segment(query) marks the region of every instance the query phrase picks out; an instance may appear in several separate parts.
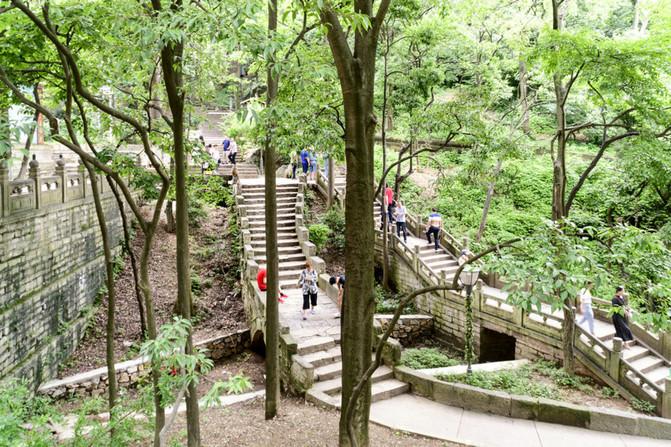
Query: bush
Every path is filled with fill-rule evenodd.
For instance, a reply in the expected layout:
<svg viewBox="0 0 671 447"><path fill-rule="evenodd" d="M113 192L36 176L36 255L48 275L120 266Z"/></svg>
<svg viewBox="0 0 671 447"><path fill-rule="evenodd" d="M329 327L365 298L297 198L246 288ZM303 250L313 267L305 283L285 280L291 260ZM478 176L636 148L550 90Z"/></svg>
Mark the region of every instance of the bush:
<svg viewBox="0 0 671 447"><path fill-rule="evenodd" d="M234 199L229 187L226 186L222 177L216 176L191 176L188 180L189 195L192 200L194 199L206 204L214 206L230 206L234 203Z"/></svg>
<svg viewBox="0 0 671 447"><path fill-rule="evenodd" d="M336 250L343 250L345 247L345 216L343 211L338 207L333 207L326 212L322 218L322 223L326 225L330 228L332 233L331 244Z"/></svg>
<svg viewBox="0 0 671 447"><path fill-rule="evenodd" d="M465 374L455 375L439 375L438 379L442 381L464 383L473 386L489 390L495 390L507 392L511 394L554 399L559 397L558 391L550 386L534 381L531 377L531 367L528 365L517 369L492 372L474 372L469 375Z"/></svg>
<svg viewBox="0 0 671 447"><path fill-rule="evenodd" d="M316 245L318 253L326 246L328 241L331 230L327 225L321 224L313 224L308 227L309 233L309 240Z"/></svg>
<svg viewBox="0 0 671 447"><path fill-rule="evenodd" d="M375 284L374 289L376 308L376 313L395 313L397 307L399 303L399 299L397 295L384 289L380 284ZM402 314L406 314L415 313L416 310L413 301L404 307Z"/></svg>
<svg viewBox="0 0 671 447"><path fill-rule="evenodd" d="M646 414L653 415L656 413L656 406L650 402L634 398L631 402L631 406L636 410Z"/></svg>
<svg viewBox="0 0 671 447"><path fill-rule="evenodd" d="M414 369L422 369L446 367L458 365L460 362L451 358L436 348L411 348L403 351L401 358L401 364Z"/></svg>
<svg viewBox="0 0 671 447"><path fill-rule="evenodd" d="M12 381L0 384L0 434L0 446L7 446L14 445L42 447L58 445L45 423L51 418L58 419L58 414L49 404L49 400L43 397L35 396L30 390L25 382ZM31 425L31 429L26 428Z"/></svg>

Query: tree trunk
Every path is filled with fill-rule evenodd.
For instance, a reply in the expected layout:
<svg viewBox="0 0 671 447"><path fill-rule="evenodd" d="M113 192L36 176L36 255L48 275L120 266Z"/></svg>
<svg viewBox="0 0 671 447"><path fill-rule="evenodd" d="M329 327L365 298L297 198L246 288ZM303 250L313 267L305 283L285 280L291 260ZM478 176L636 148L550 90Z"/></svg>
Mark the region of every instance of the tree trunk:
<svg viewBox="0 0 671 447"><path fill-rule="evenodd" d="M481 221L478 232L476 236L475 242L479 243L483 237L486 225L488 214L495 189L496 182L497 178L500 173L502 166L503 158L499 158L496 165L492 180L489 184L483 208L482 214Z"/></svg>
<svg viewBox="0 0 671 447"><path fill-rule="evenodd" d="M566 186L567 182L566 171L566 121L565 106L569 87L563 83L561 75L557 72L553 77L556 107L556 150L553 160L553 184L552 207L552 221L560 222L567 217L566 200ZM575 317L570 301L566 300L563 304L564 320L562 326L563 367L566 372L573 375L575 362L573 344L575 326L574 321ZM564 26L564 9L567 1L552 0L553 18L553 29L560 32Z"/></svg>
<svg viewBox="0 0 671 447"><path fill-rule="evenodd" d="M181 315L183 319L191 320L192 306L190 268L188 210L188 200L186 180L187 174L187 160L184 142L184 88L182 71L184 42L180 41L161 48L163 77L173 122L172 128L173 138L175 169L176 226L178 301ZM200 431L197 387L195 382L191 382L188 387L186 398L187 439L189 447L200 447ZM193 351L192 329L189 329L185 347L185 354L192 355Z"/></svg>
<svg viewBox="0 0 671 447"><path fill-rule="evenodd" d="M175 218L173 212L173 201L169 200L166 203L165 207L166 227L165 226L166 232L174 234L176 231L176 225Z"/></svg>
<svg viewBox="0 0 671 447"><path fill-rule="evenodd" d="M113 270L114 266L114 262L104 210L102 206L97 174L89 162L82 160L89 175L96 213L101 235L105 262L107 295L108 299L107 310L106 339L106 357L108 381L107 380L108 394L108 402L110 417L114 415L113 409L116 403L117 395L117 387L114 352L115 312L115 293L114 274ZM110 434L114 439L114 427L111 423L112 428ZM119 209L119 213L123 213L123 209Z"/></svg>
<svg viewBox="0 0 671 447"><path fill-rule="evenodd" d="M21 164L19 172L15 178L15 180L24 178L27 174L30 158L30 150L35 132L39 127L41 115L39 111L35 109L34 118L34 123L30 131L27 135ZM39 83L33 87L33 95L36 104L41 104L40 97L40 90ZM42 144L43 142L43 135L42 137ZM38 143L39 145L39 138Z"/></svg>
<svg viewBox="0 0 671 447"><path fill-rule="evenodd" d="M278 302L279 280L279 258L277 242L277 220L275 151L273 139L274 125L272 120L268 125L265 146L265 157L263 157L265 165L265 218L267 277L266 304L266 324L265 328L266 346L266 385L265 416L266 420L272 419L276 416L280 398L279 336L279 315ZM278 80L277 75L273 75L273 67L275 63L275 52L273 51L267 66L267 107L271 108L278 92ZM271 40L274 36L277 29L278 0L268 0L268 35Z"/></svg>
<svg viewBox="0 0 671 447"><path fill-rule="evenodd" d="M138 304L138 308L141 330L141 340L145 340L147 335L147 330L146 319L140 285L139 275L136 258L132 246L129 222L125 212L125 204L114 182L107 176L108 183L115 197L121 215L124 238L124 250L129 257L132 272L136 299Z"/></svg>
<svg viewBox="0 0 671 447"><path fill-rule="evenodd" d="M328 155L328 209L332 208L335 202L335 163L332 155Z"/></svg>
<svg viewBox="0 0 671 447"><path fill-rule="evenodd" d="M519 64L519 96L520 102L522 109L522 122L521 126L525 134L530 134L530 119L528 99L528 76L526 66L524 60L520 59Z"/></svg>
<svg viewBox="0 0 671 447"><path fill-rule="evenodd" d="M575 323L574 325L575 317L575 313L573 309L572 304L569 300L566 300L563 307L564 324L562 324L562 340L563 362L563 369L570 374L574 374L575 370L574 343Z"/></svg>

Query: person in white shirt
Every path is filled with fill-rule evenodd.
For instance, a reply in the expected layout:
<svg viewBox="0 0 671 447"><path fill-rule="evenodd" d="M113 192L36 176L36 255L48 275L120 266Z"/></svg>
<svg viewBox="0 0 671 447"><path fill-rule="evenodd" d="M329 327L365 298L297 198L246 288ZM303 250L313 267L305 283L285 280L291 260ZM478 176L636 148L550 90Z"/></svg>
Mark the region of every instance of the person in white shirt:
<svg viewBox="0 0 671 447"><path fill-rule="evenodd" d="M592 307L592 299L591 290L593 287L593 283L589 280L585 288L581 289L578 295L578 311L583 314L578 324L581 325L587 322L589 331L594 336L594 313Z"/></svg>
<svg viewBox="0 0 671 447"><path fill-rule="evenodd" d="M232 138L230 141L229 151L229 155L228 157L230 162L235 165L236 163L236 158L238 147L237 148L237 144Z"/></svg>

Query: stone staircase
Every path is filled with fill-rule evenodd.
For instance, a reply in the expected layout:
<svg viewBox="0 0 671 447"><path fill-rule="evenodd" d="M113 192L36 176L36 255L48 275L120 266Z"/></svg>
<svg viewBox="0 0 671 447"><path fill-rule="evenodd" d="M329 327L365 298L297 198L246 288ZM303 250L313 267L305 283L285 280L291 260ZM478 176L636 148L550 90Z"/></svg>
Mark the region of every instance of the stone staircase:
<svg viewBox="0 0 671 447"><path fill-rule="evenodd" d="M446 280L451 281L458 267L457 259L447 250L442 246L436 252L434 244L424 240L422 245L421 239L413 237L408 229L408 246L413 248L417 245L419 252L419 257L431 270L440 275L444 272ZM377 229L382 227L382 206L379 202L374 205L374 217ZM390 225L391 231L390 237L396 235L396 223Z"/></svg>
<svg viewBox="0 0 671 447"><path fill-rule="evenodd" d="M337 307L321 288L318 292L317 315L310 315L306 321L301 318L302 290L298 288L298 279L307 259L297 233L296 218L296 211L299 200L299 183L286 180L277 185L279 269L280 286L288 296L284 304L280 304L280 321L297 343L297 352L293 357L293 363L300 365L306 370L312 370L314 386L306 392L306 398L313 403L329 407L339 408L341 399L341 380L342 370L340 336L340 321L337 317ZM260 179L240 181L240 193L243 198L242 213L247 220L247 227L250 232L253 258L260 266L266 262L265 215L265 204L264 185ZM373 376L372 395L373 402L390 398L409 391L409 384L394 379L392 369L382 365Z"/></svg>
<svg viewBox="0 0 671 447"><path fill-rule="evenodd" d="M238 176L241 179L254 179L258 178L259 174L258 167L250 163L244 162L239 162L235 165L237 166ZM225 164L223 158L221 163L218 169L216 174L226 177L232 177L233 165L227 162Z"/></svg>
<svg viewBox="0 0 671 447"><path fill-rule="evenodd" d="M586 327L577 326L575 346L577 355L581 356L585 365L597 376L618 389L629 399L635 397L655 404L659 413L666 393L671 393L666 382L670 373L671 363L668 354L671 337L666 334L652 334L642 327L632 324L635 340L629 348L619 350L614 343L615 331L606 310L610 306L609 301L595 299L595 303L600 304L602 309L597 309L595 317L595 335L589 334ZM451 282L459 264L453 254L458 251L460 243L448 233L446 238L453 246L451 252L443 246L436 252L433 244L429 244L421 232L423 225L421 217L408 215L408 220L412 220L417 234L412 235L409 229L407 244L396 238L395 226L391 235L395 244L403 245L419 258L419 263L429 271L435 280ZM498 316L516 313L516 309L507 302L508 293L500 289L484 285L482 289L483 303ZM552 311L549 306L544 305L541 312L528 314L528 319L537 321L545 326L538 334L538 340L545 344L544 338L547 330L558 331L563 321L562 311ZM382 206L377 201L373 208L376 229L381 229ZM614 372L608 364L618 364ZM341 183L336 183L336 189L342 188ZM528 332L532 336L536 333L533 330ZM339 191L344 197L344 190Z"/></svg>

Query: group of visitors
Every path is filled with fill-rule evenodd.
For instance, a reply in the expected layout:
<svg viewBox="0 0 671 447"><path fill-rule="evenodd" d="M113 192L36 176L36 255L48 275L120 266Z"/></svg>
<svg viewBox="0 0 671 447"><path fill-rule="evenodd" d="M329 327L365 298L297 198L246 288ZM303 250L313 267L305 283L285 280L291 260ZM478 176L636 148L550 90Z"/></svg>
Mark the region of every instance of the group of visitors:
<svg viewBox="0 0 671 447"><path fill-rule="evenodd" d="M316 313L318 294L318 275L310 260L307 260L302 271L298 279L298 286L301 287L303 299L301 312L303 320L307 320L308 314L315 315ZM338 288L338 294L337 298L339 312L342 305L342 299L345 282L345 275L332 276L328 282ZM264 266L260 266L257 275L257 283L259 290L263 292L267 291L267 270ZM282 305L288 296L284 293L280 287L278 291L278 300ZM335 318L339 318L340 314L338 313Z"/></svg>
<svg viewBox="0 0 671 447"><path fill-rule="evenodd" d="M223 163L225 164L229 163L235 165L236 163L236 158L238 150L237 144L234 139L225 136L222 143L223 149Z"/></svg>
<svg viewBox="0 0 671 447"><path fill-rule="evenodd" d="M612 321L616 332L615 336L623 341L623 348L628 349L633 342L633 336L628 324L629 319L631 318L632 312L627 302L627 298L623 285L616 288L615 294L611 301L612 309ZM583 315L578 322L579 325L587 324L590 334L595 335L595 331L593 303L593 298L591 292L594 285L590 280L583 289L578 293L577 310Z"/></svg>
<svg viewBox="0 0 671 447"><path fill-rule="evenodd" d="M300 166L302 167L302 172L307 176L307 180L312 182L316 181L316 177L318 170L318 158L313 147L309 149L305 148L302 151L292 152L291 157L292 178L295 179L297 170L300 162Z"/></svg>
<svg viewBox="0 0 671 447"><path fill-rule="evenodd" d="M397 238L403 236L404 242L407 242L407 231L406 216L407 212L406 208L401 201L399 197L395 198L393 189L386 183L383 196L382 212L386 214L388 227L395 223ZM381 230L385 224L381 222Z"/></svg>

